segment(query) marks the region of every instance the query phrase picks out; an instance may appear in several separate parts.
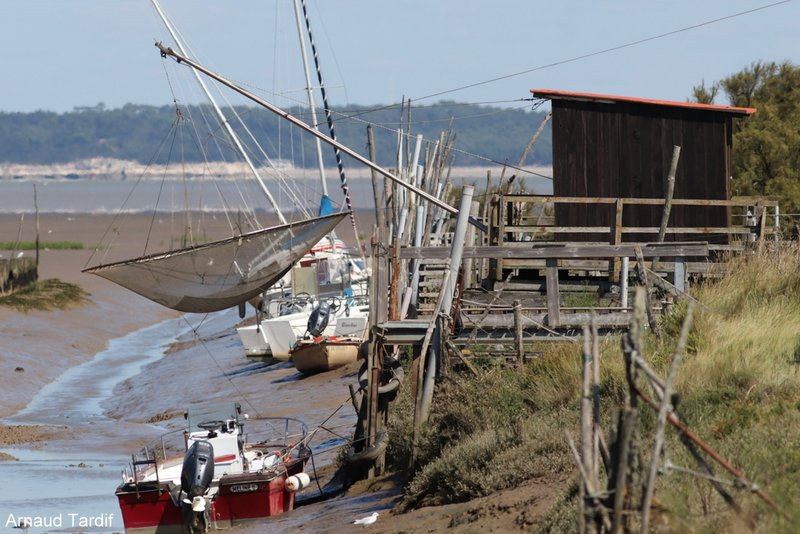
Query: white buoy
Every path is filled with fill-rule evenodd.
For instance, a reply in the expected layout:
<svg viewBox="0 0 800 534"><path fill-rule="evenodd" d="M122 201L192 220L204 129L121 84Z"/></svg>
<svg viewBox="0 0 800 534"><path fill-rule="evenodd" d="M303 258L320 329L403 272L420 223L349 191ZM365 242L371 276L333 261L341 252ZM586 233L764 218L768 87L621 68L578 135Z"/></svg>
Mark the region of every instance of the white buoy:
<svg viewBox="0 0 800 534"><path fill-rule="evenodd" d="M288 491L295 492L299 491L307 487L310 483L310 476L305 472L288 477L285 483L285 486Z"/></svg>

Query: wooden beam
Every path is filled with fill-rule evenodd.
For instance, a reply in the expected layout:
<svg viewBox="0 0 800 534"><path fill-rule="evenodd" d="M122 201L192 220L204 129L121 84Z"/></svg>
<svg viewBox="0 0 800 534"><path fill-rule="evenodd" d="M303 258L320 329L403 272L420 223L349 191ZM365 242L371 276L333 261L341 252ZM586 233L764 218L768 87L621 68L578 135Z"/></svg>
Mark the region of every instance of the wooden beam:
<svg viewBox="0 0 800 534"><path fill-rule="evenodd" d="M626 327L630 322L632 314L625 312L613 312L597 314L597 323L599 327ZM512 313L504 314L491 314L482 320L481 326L488 329L495 328L502 328L513 330L514 326L514 318ZM570 313L560 312L559 327L579 327L591 321L592 314L588 312ZM520 322L524 329L536 328L540 329L544 327L547 321L547 313L538 313L524 312L520 318ZM482 318L481 314L462 313L465 329L470 328Z"/></svg>
<svg viewBox="0 0 800 534"><path fill-rule="evenodd" d="M539 243L519 243L514 245L498 246L464 247L463 258L472 258L537 259L573 259L577 258L596 259L619 257L635 257L637 246L644 257L660 256L665 257L688 257L708 255L708 245L704 243L664 243L605 245L601 244L583 245L546 245ZM448 258L450 251L447 247L405 247L400 250L400 259L439 259Z"/></svg>
<svg viewBox="0 0 800 534"><path fill-rule="evenodd" d="M626 205L653 206L662 206L666 203L664 199L648 198L629 198L603 197L564 197L540 195L503 195L504 200L508 202L529 203L581 204L603 204L614 205L619 199ZM709 206L732 207L744 207L753 205L753 198L747 199L740 198L728 200L718 199L673 199L672 204L678 206ZM760 200L763 205L773 207L779 205L776 200Z"/></svg>
<svg viewBox="0 0 800 534"><path fill-rule="evenodd" d="M558 274L558 266L557 259L547 259L546 266L546 283L547 287L546 291L548 312L547 317L547 325L551 328L557 328L560 324L560 300Z"/></svg>

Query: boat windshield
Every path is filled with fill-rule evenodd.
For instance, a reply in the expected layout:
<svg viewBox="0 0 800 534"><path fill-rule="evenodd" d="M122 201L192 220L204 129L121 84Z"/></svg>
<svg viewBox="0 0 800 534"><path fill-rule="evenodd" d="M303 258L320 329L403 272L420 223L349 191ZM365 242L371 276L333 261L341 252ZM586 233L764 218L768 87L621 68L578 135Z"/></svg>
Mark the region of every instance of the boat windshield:
<svg viewBox="0 0 800 534"><path fill-rule="evenodd" d="M238 403L220 403L216 404L209 404L190 407L187 412L188 428L190 432L203 431L197 424L210 421L227 421L232 419L237 420L241 407Z"/></svg>

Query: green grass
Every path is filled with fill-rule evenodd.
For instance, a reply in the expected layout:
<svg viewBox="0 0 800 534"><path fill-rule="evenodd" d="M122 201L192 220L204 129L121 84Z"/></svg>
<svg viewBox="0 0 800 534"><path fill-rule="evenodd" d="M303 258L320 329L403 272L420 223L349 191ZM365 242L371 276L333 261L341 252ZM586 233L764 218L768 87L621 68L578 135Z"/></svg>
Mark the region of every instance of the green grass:
<svg viewBox="0 0 800 534"><path fill-rule="evenodd" d="M575 421L577 414L562 400L577 392L577 382L571 379L578 365L578 358L570 362L554 356L547 366L529 366L522 370L497 367L482 371L480 380L457 375L445 380L437 391L429 422L417 436L418 454L401 508L460 502L497 491L529 479L551 475L563 475L571 470L572 460L562 432L552 433L552 427ZM387 457L392 459L398 468L407 465L413 437L412 424L413 404L405 390L394 406L390 432L391 440ZM545 393L536 388L539 382L548 382L553 374L565 378L569 383L567 392L548 389Z"/></svg>
<svg viewBox="0 0 800 534"><path fill-rule="evenodd" d="M53 250L81 250L85 248L83 243L75 241L44 241L39 243L40 250L48 249ZM35 242L27 241L23 241L19 242L0 242L0 250L17 250L21 251L26 250L35 250L36 247Z"/></svg>
<svg viewBox="0 0 800 534"><path fill-rule="evenodd" d="M0 306L5 306L16 310L25 312L39 310L65 309L72 305L78 304L84 301L87 296L84 290L78 286L55 279L49 279L35 282L24 288L9 295L0 296Z"/></svg>

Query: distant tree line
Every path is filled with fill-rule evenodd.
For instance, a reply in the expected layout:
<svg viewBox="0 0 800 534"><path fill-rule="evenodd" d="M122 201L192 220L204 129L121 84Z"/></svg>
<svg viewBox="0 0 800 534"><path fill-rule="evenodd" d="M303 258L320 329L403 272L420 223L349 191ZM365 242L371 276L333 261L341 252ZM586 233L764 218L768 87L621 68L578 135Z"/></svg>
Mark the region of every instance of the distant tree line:
<svg viewBox="0 0 800 534"><path fill-rule="evenodd" d="M209 106L153 106L129 104L117 109L107 109L102 103L96 106L76 108L71 112L0 113L0 161L35 164L63 163L94 157L108 157L148 163L217 161L237 158L228 139ZM427 143L434 143L443 131L451 127L455 140L454 165L486 165L485 159L516 164L529 139L544 117L544 113L525 109L508 109L447 101L432 105L407 108L354 106L333 109L337 137L343 144L367 156L367 124L373 124L379 163L391 167L397 160L397 130L401 128L411 135L412 144L419 133ZM316 165L313 137L261 108L238 106L223 110L255 161L263 161L264 157L250 138L256 139L270 159L290 162L296 166L311 167ZM551 165L551 137L548 129L526 159L526 165ZM286 111L307 122L311 120L307 108L295 107ZM325 145L323 151L327 165L335 165L333 150ZM328 133L323 112L317 112L320 131ZM236 124L235 114L243 118L248 130Z"/></svg>

